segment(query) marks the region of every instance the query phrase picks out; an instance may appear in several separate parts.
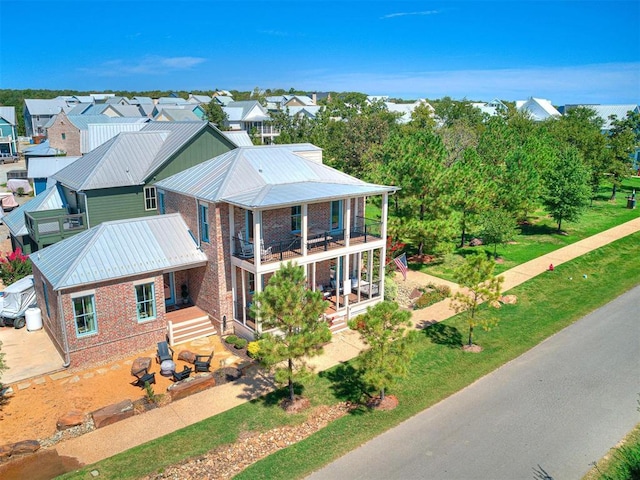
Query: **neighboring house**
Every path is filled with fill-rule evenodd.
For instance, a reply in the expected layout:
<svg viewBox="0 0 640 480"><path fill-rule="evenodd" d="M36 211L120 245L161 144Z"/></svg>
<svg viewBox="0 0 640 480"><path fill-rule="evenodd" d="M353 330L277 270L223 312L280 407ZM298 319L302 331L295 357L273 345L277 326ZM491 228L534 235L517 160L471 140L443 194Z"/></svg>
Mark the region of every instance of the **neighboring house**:
<svg viewBox="0 0 640 480"><path fill-rule="evenodd" d="M250 310L254 294L263 290L271 276L285 262L291 260L304 267L310 288L322 291L330 306L326 314L335 327L346 327L346 320L384 297L384 266L388 194L396 188L369 184L303 156L317 153L319 149L311 145L241 147L161 181L156 185L166 213L180 212L209 259L200 295L194 302L212 317L221 331L232 331L250 339L262 329ZM382 220L365 218L365 199L371 196L379 197L382 207Z"/></svg>
<svg viewBox="0 0 640 480"><path fill-rule="evenodd" d="M83 103L75 106L74 109L67 113L70 115L104 115L112 118L123 117L139 117L143 116L143 113L137 105L122 104L112 104L108 103L100 104L89 104Z"/></svg>
<svg viewBox="0 0 640 480"><path fill-rule="evenodd" d="M237 147L215 127L205 122L151 122L138 132L123 132L85 155L72 164L57 172L53 177L57 182L64 204L64 210L39 214L47 220L34 219L29 225L29 236L21 242L10 227L12 242L20 243L27 254L59 241L61 235L73 234L108 221L154 215L158 213L158 200L153 183Z"/></svg>
<svg viewBox="0 0 640 480"><path fill-rule="evenodd" d="M188 103L187 100L177 96L170 96L168 97L162 97L158 98L156 104L165 105L183 105Z"/></svg>
<svg viewBox="0 0 640 480"><path fill-rule="evenodd" d="M402 104L398 104L391 102L385 101L384 104L389 112L398 114L397 123L405 124L411 121L413 112L418 106L423 105L427 105L430 111L434 113L434 108L423 99L420 99L412 103Z"/></svg>
<svg viewBox="0 0 640 480"><path fill-rule="evenodd" d="M198 246L181 216L176 214L107 222L31 255L35 286L39 305L42 309L43 325L58 350L72 368L147 349L166 338L171 312L167 313L165 278L169 276L185 284L197 286L202 279L207 258ZM215 333L206 314L200 311L200 318L210 325L206 333Z"/></svg>
<svg viewBox="0 0 640 480"><path fill-rule="evenodd" d="M25 158L25 164L27 168L33 158L52 158L58 156L64 156L65 153L62 151L51 147L48 140L43 141L43 142L24 148L22 152Z"/></svg>
<svg viewBox="0 0 640 480"><path fill-rule="evenodd" d="M592 104L571 104L559 108L559 111L563 114L574 108L583 107L593 110L598 117L603 120L602 133L608 133L612 127L613 117L618 120L621 120L628 117L629 112L640 113L640 106L637 104L612 104L608 105Z"/></svg>
<svg viewBox="0 0 640 480"><path fill-rule="evenodd" d="M218 96L214 96L212 100L218 103L218 104L222 106L226 106L230 103L234 101L233 97L231 96L224 96L220 95Z"/></svg>
<svg viewBox="0 0 640 480"><path fill-rule="evenodd" d="M527 101L520 100L516 101L516 109L520 112L526 113L532 120L537 122L546 120L550 118L556 118L561 116L560 112L553 106L549 100L531 97Z"/></svg>
<svg viewBox="0 0 640 480"><path fill-rule="evenodd" d="M27 178L33 182L35 195L39 194L46 190L50 178L56 173L81 157L58 156L53 157L34 157L29 160ZM54 180L52 184L56 184Z"/></svg>
<svg viewBox="0 0 640 480"><path fill-rule="evenodd" d="M267 109L261 105L258 101L252 100L248 101L234 101L223 107L223 109L227 116L226 126L232 130L243 130L252 135L258 136L263 144L269 144L273 142L273 138L280 134L273 126L266 124L270 119Z"/></svg>
<svg viewBox="0 0 640 480"><path fill-rule="evenodd" d="M25 99L23 110L26 134L29 137L46 135L45 125L56 115L62 111L67 113L74 107L74 103L71 101L72 97L64 96L60 96L53 99Z"/></svg>
<svg viewBox="0 0 640 480"><path fill-rule="evenodd" d="M199 104L207 104L211 102L212 99L213 98L207 95L195 95L190 93L188 98L187 101L188 103Z"/></svg>
<svg viewBox="0 0 640 480"><path fill-rule="evenodd" d="M503 114L508 112L508 108L503 102L498 99L493 99L492 101L487 103L481 102L471 103L471 105L479 109L483 113L489 116L495 116L499 114Z"/></svg>
<svg viewBox="0 0 640 480"><path fill-rule="evenodd" d="M157 104L152 111L152 118L157 121L201 121L206 119L206 114L202 106L198 104L189 104L175 105Z"/></svg>
<svg viewBox="0 0 640 480"><path fill-rule="evenodd" d="M308 107L317 105L311 97L304 95L280 95L278 96L269 96L265 98L267 105L267 109L272 110L283 110L288 107Z"/></svg>
<svg viewBox="0 0 640 480"><path fill-rule="evenodd" d="M67 155L76 156L91 152L91 142L88 137L89 125L94 124L107 124L112 123L138 125L138 131L148 119L139 116L129 117L113 117L103 114L91 114L73 115L62 112L55 116L51 123L47 128L47 134L51 147L64 151ZM99 105L99 107L111 107L108 105Z"/></svg>
<svg viewBox="0 0 640 480"><path fill-rule="evenodd" d="M18 154L16 142L17 136L15 107L11 106L0 106L0 154L6 156L13 156Z"/></svg>
<svg viewBox="0 0 640 480"><path fill-rule="evenodd" d="M289 107L286 107L284 111L291 117L300 118L315 119L323 107L319 106L293 106Z"/></svg>

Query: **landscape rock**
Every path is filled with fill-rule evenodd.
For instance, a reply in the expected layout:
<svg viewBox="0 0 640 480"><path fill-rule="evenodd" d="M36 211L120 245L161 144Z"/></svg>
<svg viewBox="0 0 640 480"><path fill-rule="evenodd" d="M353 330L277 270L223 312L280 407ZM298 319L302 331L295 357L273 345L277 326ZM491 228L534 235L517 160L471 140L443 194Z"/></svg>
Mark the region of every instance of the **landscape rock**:
<svg viewBox="0 0 640 480"><path fill-rule="evenodd" d="M196 354L192 352L187 350L184 350L179 352L178 356L178 360L181 360L191 364L194 364L196 356Z"/></svg>
<svg viewBox="0 0 640 480"><path fill-rule="evenodd" d="M107 406L91 413L95 426L95 428L100 428L114 423L130 417L134 415L134 410L132 401L127 399L121 402Z"/></svg>
<svg viewBox="0 0 640 480"><path fill-rule="evenodd" d="M0 459L2 459L10 457L12 453L12 445L10 444L8 445L0 445Z"/></svg>
<svg viewBox="0 0 640 480"><path fill-rule="evenodd" d="M40 443L36 440L27 440L18 442L11 445L12 449L11 455L14 455L27 453L31 453L35 452L40 449Z"/></svg>
<svg viewBox="0 0 640 480"><path fill-rule="evenodd" d="M133 376L134 372L138 372L146 368L147 370L151 368L152 360L150 357L139 357L133 361L131 368L131 372Z"/></svg>
<svg viewBox="0 0 640 480"><path fill-rule="evenodd" d="M474 247L483 245L483 241L482 240L477 238L474 238L469 241L469 246Z"/></svg>
<svg viewBox="0 0 640 480"><path fill-rule="evenodd" d="M215 386L215 380L212 373L209 373L186 379L175 383L169 386L167 389L171 399L173 401L183 398Z"/></svg>
<svg viewBox="0 0 640 480"><path fill-rule="evenodd" d="M517 296L515 295L505 295L501 297L500 300L503 304L506 304L513 305L517 303Z"/></svg>
<svg viewBox="0 0 640 480"><path fill-rule="evenodd" d="M74 410L67 413L58 419L57 424L57 428L59 431L68 429L75 426L81 425L84 421L84 414L78 410Z"/></svg>

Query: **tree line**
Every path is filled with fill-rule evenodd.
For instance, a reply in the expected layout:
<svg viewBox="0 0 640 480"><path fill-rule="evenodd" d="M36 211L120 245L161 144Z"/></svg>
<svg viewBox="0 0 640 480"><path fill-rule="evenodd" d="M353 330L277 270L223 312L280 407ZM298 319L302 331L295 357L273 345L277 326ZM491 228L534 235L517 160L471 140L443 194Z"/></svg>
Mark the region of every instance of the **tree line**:
<svg viewBox="0 0 640 480"><path fill-rule="evenodd" d="M494 116L488 116L465 101L455 101L448 97L416 107L408 124L398 124L398 115L388 111L382 102L369 103L365 94L344 93L333 96L316 118L292 118L284 112L274 114L272 123L282 131L276 143L310 142L322 148L326 164L368 181L398 186L400 190L390 199L389 231L392 236L412 246L418 254L445 254L466 243L470 232L478 233L496 244L508 240L509 234L537 208L542 205L561 230L564 222L576 221L606 180L612 184L611 199L615 197L622 180L632 174L632 154L640 143L640 115L631 112L625 119L614 119L612 130L602 133L603 121L591 108L578 107L557 118L536 123L510 105L507 111Z"/></svg>

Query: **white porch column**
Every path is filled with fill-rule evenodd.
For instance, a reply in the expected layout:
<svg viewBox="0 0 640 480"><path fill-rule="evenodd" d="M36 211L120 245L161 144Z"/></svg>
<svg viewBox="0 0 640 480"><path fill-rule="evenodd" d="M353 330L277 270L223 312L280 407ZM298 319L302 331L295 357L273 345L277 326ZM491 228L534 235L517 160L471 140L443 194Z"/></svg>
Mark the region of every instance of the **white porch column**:
<svg viewBox="0 0 640 480"><path fill-rule="evenodd" d="M344 226L345 232L345 245L348 247L350 244L351 221L351 206L353 199L349 198L346 202L346 206Z"/></svg>
<svg viewBox="0 0 640 480"><path fill-rule="evenodd" d="M242 310L243 314L241 319L244 326L246 325L247 317L247 313L246 311L247 307L246 282L246 273L244 269L241 269L241 282L242 304Z"/></svg>
<svg viewBox="0 0 640 480"><path fill-rule="evenodd" d="M230 250L232 257L236 253L235 248L235 211L234 213L235 207L229 204L229 212L228 216L229 220L230 242ZM232 269L232 278L235 277L233 273L234 269Z"/></svg>
<svg viewBox="0 0 640 480"><path fill-rule="evenodd" d="M301 207L301 240L302 244L301 247L302 255L305 256L307 255L307 249L308 227L308 204L304 203Z"/></svg>
<svg viewBox="0 0 640 480"><path fill-rule="evenodd" d="M262 211L253 210L253 217L254 243L253 247L254 253L254 264L256 268L256 272L260 268L261 264L261 233L262 215Z"/></svg>

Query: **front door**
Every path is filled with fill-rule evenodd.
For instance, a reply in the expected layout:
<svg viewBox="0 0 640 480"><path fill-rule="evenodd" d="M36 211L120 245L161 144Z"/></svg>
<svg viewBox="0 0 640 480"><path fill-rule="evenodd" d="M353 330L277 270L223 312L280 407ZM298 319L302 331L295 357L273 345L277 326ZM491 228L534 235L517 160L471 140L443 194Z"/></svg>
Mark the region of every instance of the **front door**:
<svg viewBox="0 0 640 480"><path fill-rule="evenodd" d="M172 272L170 273L165 273L163 276L164 288L164 292L165 306L170 306L175 305L175 296L174 277L174 273Z"/></svg>

